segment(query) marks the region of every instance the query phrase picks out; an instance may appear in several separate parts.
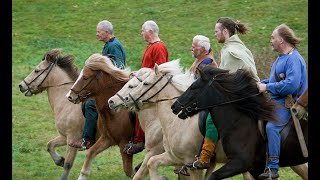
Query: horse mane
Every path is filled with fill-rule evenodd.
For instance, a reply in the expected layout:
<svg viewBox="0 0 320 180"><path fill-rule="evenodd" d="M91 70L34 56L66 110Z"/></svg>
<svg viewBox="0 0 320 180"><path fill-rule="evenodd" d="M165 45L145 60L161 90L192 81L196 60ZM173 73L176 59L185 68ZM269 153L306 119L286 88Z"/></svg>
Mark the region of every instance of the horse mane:
<svg viewBox="0 0 320 180"><path fill-rule="evenodd" d="M231 101L243 98L247 98L242 101L237 101L232 104L238 109L250 115L254 118L263 120L272 121L277 120L273 112L276 104L268 100L267 96L263 93L259 93L256 83L256 81L252 75L251 72L245 69L238 69L236 72L230 73L228 71L222 70L222 72L219 68L215 68L207 66L202 69L203 73L210 76L210 78L213 78L213 82L212 84L220 93L224 95L227 101Z"/></svg>
<svg viewBox="0 0 320 180"><path fill-rule="evenodd" d="M160 73L173 76L172 80L172 84L180 91L183 92L191 85L194 80L189 70L184 72L183 66L182 68L180 65L180 59L176 59L162 64L158 66L158 69Z"/></svg>
<svg viewBox="0 0 320 180"><path fill-rule="evenodd" d="M121 81L128 81L130 78L130 72L131 74L130 68L127 67L127 68L123 70L114 66L111 60L107 57L97 53L93 54L85 61L85 66L93 70L101 70L109 74L115 78Z"/></svg>
<svg viewBox="0 0 320 180"><path fill-rule="evenodd" d="M161 64L158 66L159 72L164 73L162 74L173 75L182 73L183 69L184 68L180 67L180 59L175 59L177 60L174 60Z"/></svg>
<svg viewBox="0 0 320 180"><path fill-rule="evenodd" d="M75 82L79 74L79 70L77 66L74 64L75 58L76 60L75 56L71 55L67 55L63 56L62 53L62 49L58 48L52 50L45 53L45 54L42 60L46 60L52 63L54 63L56 60L56 63L61 69L65 71L70 78Z"/></svg>

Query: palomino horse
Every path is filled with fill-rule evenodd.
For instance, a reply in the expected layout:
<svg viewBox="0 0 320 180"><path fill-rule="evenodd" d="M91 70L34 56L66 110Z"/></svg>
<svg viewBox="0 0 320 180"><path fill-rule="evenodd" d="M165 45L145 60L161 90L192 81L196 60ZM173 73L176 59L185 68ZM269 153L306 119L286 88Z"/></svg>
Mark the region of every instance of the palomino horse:
<svg viewBox="0 0 320 180"><path fill-rule="evenodd" d="M129 80L130 72L128 69L122 70L114 66L109 58L100 54L93 54L86 60L84 68L81 71L77 80L66 95L67 99L71 102L76 104L83 102L92 97L95 100L98 113L97 129L100 136L96 142L86 153L86 158L80 173L79 179L86 179L90 172L90 167L94 158L100 153L111 146L115 145L119 146L123 162L123 168L125 173L128 177L132 177L132 160L133 156L122 152L122 148L129 142L132 131L128 112L120 112L116 113L107 106L106 101L119 90Z"/></svg>
<svg viewBox="0 0 320 180"><path fill-rule="evenodd" d="M163 138L162 137L162 132L160 127L160 123L157 116L154 116L155 112L155 109L149 108L150 109L145 109L138 112L139 121L141 127L145 133L145 148L147 152L141 165L139 169L133 177L133 180L142 179L148 175L147 163L151 156L164 152L164 148L162 142ZM123 88L116 93L118 94L111 97L108 102L110 102L110 99L117 98L122 102L119 98L128 93L127 91L135 87L142 82L145 78L149 76L152 70L153 69L147 68L142 68L138 71L132 74L132 78L122 87ZM117 112L125 111L129 109L123 104L116 106L110 106L110 110L111 109Z"/></svg>
<svg viewBox="0 0 320 180"><path fill-rule="evenodd" d="M308 89L306 89L301 96L300 96L292 107L292 111L296 116L299 120L302 119L307 119L308 109Z"/></svg>
<svg viewBox="0 0 320 180"><path fill-rule="evenodd" d="M47 149L55 163L55 164L64 168L64 171L60 179L68 179L69 173L73 165L73 163L77 153L77 149L67 146L66 159L58 154L55 150L56 147L62 146L81 138L84 121L84 117L83 117L80 104L76 105L69 102L65 97L65 95L69 90L79 74L78 69L73 63L75 57L70 55L62 56L62 51L59 49L53 49L46 53L40 63L19 85L20 91L24 93L25 91L25 96L31 97L33 94L37 94L46 90L48 95L48 100L54 113L55 121L55 126L59 135L48 142Z"/></svg>
<svg viewBox="0 0 320 180"><path fill-rule="evenodd" d="M223 147L228 158L229 162L213 173L209 179L224 179L246 171L249 171L254 178L257 178L259 174L263 172L266 158L266 144L258 129L258 120L276 120L272 110L276 106L263 94L259 93L256 85L256 81L250 76L250 72L240 69L234 73L229 73L228 71L207 66L200 70L201 78L197 79L176 101L171 107L174 114L181 112L178 117L185 119L195 114L204 109L208 109L214 117L213 120L218 130ZM308 159L303 157L295 130L291 125L285 138L282 139L281 148L281 154L279 164L281 167L288 166L295 166L301 164L306 163ZM306 138L308 130L307 124L300 122Z"/></svg>
<svg viewBox="0 0 320 180"><path fill-rule="evenodd" d="M153 133L154 129L150 129L143 124L149 124L156 121L155 118L160 122L158 129L162 129L161 136L163 136L163 145L165 149L165 152L158 152L152 156L145 157L144 164L149 159L147 163L151 179L158 179L160 178L157 173L158 166L180 166L194 161L194 156L198 153L203 137L199 130L198 121L198 116L194 116L187 121L180 121L174 114L170 113L170 107L176 97L182 94L182 93L193 81L193 77L188 73L182 74L179 64L179 60L175 60L155 66L155 70L147 77L141 78L138 76L130 80L117 94L110 98L108 102L110 107L115 110L127 109L137 111L139 115L141 124L145 131L145 136L146 140L153 142L155 138ZM228 162L220 145L217 145L216 157L216 161L222 163ZM202 172L204 170L192 170L194 171L189 171L191 179L203 179ZM150 110L154 110L153 119L144 118L139 114L146 110ZM214 168L214 163L206 172L205 178L206 180ZM250 175L246 174L245 179L249 179ZM138 72L143 71L142 67ZM181 138L182 133L185 137Z"/></svg>

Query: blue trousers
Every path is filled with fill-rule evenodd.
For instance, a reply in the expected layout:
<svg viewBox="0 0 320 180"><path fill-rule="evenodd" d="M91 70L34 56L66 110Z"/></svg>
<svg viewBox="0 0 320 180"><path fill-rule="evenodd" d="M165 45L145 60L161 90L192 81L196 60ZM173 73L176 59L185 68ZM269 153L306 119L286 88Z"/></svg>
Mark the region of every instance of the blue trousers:
<svg viewBox="0 0 320 180"><path fill-rule="evenodd" d="M83 139L95 142L96 127L98 116L98 114L96 108L95 101L92 99L88 99L82 106L82 111L85 118L85 123L82 138L85 138Z"/></svg>
<svg viewBox="0 0 320 180"><path fill-rule="evenodd" d="M279 170L279 165L280 147L281 139L280 132L288 122L291 116L291 114L290 109L285 108L284 105L284 100L279 100L281 101L277 101L280 106L276 107L275 111L277 118L278 122L268 122L266 126L266 132L268 139L268 151L269 155L267 165L267 167Z"/></svg>

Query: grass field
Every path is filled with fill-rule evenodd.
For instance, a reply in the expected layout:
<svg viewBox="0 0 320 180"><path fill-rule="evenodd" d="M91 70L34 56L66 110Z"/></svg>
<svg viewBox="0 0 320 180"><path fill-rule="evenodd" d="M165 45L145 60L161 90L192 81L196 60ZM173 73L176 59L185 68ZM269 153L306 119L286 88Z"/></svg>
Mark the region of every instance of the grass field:
<svg viewBox="0 0 320 180"><path fill-rule="evenodd" d="M295 30L296 35L304 39L298 49L308 64L308 0L287 0L283 1L273 0L260 1L252 0L224 0L201 0L197 1L187 0L169 0L156 1L146 0L140 1L128 0L124 1L112 0L107 1L99 0L92 1L88 0L76 1L54 0L29 0L25 1L13 0L12 5L12 179L18 180L25 179L41 180L46 179L51 180L59 178L62 172L62 168L55 165L46 150L46 143L57 135L54 123L54 117L48 102L46 91L34 97L26 97L19 91L18 84L31 72L41 59L44 53L53 48L62 48L66 54L76 55L76 64L82 69L85 60L93 53L100 53L104 43L97 41L95 34L97 24L100 20L109 19L114 25L115 36L119 38L125 48L127 55L127 64L133 71L140 68L142 55L146 44L140 36L140 30L143 22L150 19L155 20L160 28L160 37L168 47L170 60L180 58L183 66L188 67L192 64L193 59L189 50L194 36L198 34L204 35L210 38L215 58L219 64L219 52L222 46L216 42L213 31L216 20L222 16L230 16L248 24L252 30L249 34L240 37L254 55L259 75L262 80L269 75L270 67L277 54L272 52L269 43L271 34L274 28L281 23L285 23ZM128 179L124 174L121 165L121 159L118 147L112 147L99 155L94 161L89 179ZM70 179L77 179L85 156L85 152L79 152L70 175ZM289 168L281 168L280 173L282 180L301 179ZM172 172L173 167L165 167L160 170L171 179L177 179ZM138 164L143 158L145 152L134 156L134 165ZM65 153L65 147L57 148L61 155ZM229 179L242 179L241 175Z"/></svg>

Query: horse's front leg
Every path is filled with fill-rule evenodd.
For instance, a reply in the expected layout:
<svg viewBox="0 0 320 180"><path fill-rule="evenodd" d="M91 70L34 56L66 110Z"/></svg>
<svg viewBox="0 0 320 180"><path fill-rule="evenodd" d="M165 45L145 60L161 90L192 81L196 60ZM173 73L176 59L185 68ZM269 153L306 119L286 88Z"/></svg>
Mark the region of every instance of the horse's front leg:
<svg viewBox="0 0 320 180"><path fill-rule="evenodd" d="M59 166L64 167L65 158L57 153L55 149L56 147L63 146L67 144L66 139L66 137L60 135L51 140L47 143L47 150L49 153L55 164Z"/></svg>
<svg viewBox="0 0 320 180"><path fill-rule="evenodd" d="M100 136L98 140L96 142L91 148L86 151L86 155L85 160L80 173L78 180L86 180L90 173L91 169L91 165L95 157L100 153L111 146L112 144L112 142L108 139L106 137Z"/></svg>
<svg viewBox="0 0 320 180"><path fill-rule="evenodd" d="M131 178L133 174L132 163L133 165L133 155L131 154L129 155L123 152L123 147L124 149L125 145L128 141L126 138L125 140L121 142L122 143L118 145L119 147L120 153L122 157L123 167L124 171L126 175L127 176Z"/></svg>
<svg viewBox="0 0 320 180"><path fill-rule="evenodd" d="M133 178L133 180L141 180L145 178L148 174L148 171L147 164L150 158L153 156L164 152L164 150L162 142L155 146L149 149L150 148L146 148L147 150L147 152L144 158L143 162L140 167L138 171L136 173Z"/></svg>
<svg viewBox="0 0 320 180"><path fill-rule="evenodd" d="M64 167L64 171L60 178L60 180L67 180L69 176L70 171L73 166L74 161L77 154L78 149L68 146L67 147L67 152L65 158Z"/></svg>

